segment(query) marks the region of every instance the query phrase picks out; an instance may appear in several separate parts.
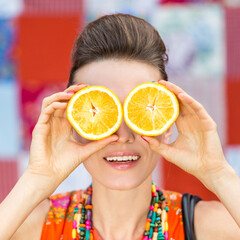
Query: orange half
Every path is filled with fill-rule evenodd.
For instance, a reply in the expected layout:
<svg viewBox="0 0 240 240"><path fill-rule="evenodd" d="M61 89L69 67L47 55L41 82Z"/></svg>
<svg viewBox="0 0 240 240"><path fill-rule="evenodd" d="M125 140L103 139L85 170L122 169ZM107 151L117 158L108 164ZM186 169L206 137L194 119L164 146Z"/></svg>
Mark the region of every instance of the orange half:
<svg viewBox="0 0 240 240"><path fill-rule="evenodd" d="M130 92L124 102L123 108L124 114L124 118L128 126L133 130L138 133L142 135L149 136L154 136L162 134L164 132L174 123L178 116L179 112L179 104L177 99L174 93L169 90L164 86L157 83L144 83L139 85Z"/></svg>
<svg viewBox="0 0 240 240"><path fill-rule="evenodd" d="M67 117L69 121L76 131L82 136L87 139L94 140L98 140L109 136L115 132L119 127L121 123L123 117L123 113L122 106L119 100L115 94L110 90L104 87L100 86L90 86L82 89L73 95L68 104L67 111Z"/></svg>

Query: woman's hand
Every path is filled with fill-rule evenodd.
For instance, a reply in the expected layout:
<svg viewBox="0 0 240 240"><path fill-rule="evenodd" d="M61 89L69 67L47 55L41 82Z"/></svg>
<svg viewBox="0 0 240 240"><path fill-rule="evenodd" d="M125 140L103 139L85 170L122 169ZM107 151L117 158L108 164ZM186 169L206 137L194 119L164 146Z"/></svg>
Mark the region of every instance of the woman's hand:
<svg viewBox="0 0 240 240"><path fill-rule="evenodd" d="M30 160L26 171L33 178L37 177L37 182L43 184L41 185L45 190L46 186L50 195L55 189L76 167L90 156L90 155L104 147L108 144L118 139L115 135L98 141L94 141L85 145L75 141L72 135L72 127L66 117L65 111L67 106L67 103L76 91L77 91L86 86L84 85L73 85L64 91L51 95L43 100L41 114L35 127L32 134L32 141L30 151Z"/></svg>
<svg viewBox="0 0 240 240"><path fill-rule="evenodd" d="M212 227L216 231L220 232L232 239L238 239L240 235L240 212L239 208L240 188L240 179L234 170L225 159L218 134L216 124L201 104L195 100L180 88L172 83L161 80L158 82L165 86L174 93L178 97L180 108L180 112L176 124L178 132L178 136L174 143L168 144L163 143L152 137L144 137L149 143L151 148L163 156L167 160L173 163L196 177L211 191L217 195L223 206L219 203L211 205L206 201L205 207L198 210L198 216L200 211L202 216L197 219L197 228L202 234L202 229L206 230L209 235L211 231L208 232L209 227L204 223L212 221ZM239 228L239 230L232 220L234 219ZM221 220L218 219L221 215ZM227 229L228 231L223 230L221 229Z"/></svg>
<svg viewBox="0 0 240 240"><path fill-rule="evenodd" d="M217 131L217 125L209 115L202 105L195 100L180 88L172 83L161 80L158 82L165 86L174 93L178 97L180 108L179 115L175 123L176 123L178 134L176 141L170 144L165 144L152 137L143 137L150 143L150 147L161 155L167 160L173 163L181 168L185 171L193 175L203 182L206 186L209 178L217 176L228 164L224 156L220 140Z"/></svg>

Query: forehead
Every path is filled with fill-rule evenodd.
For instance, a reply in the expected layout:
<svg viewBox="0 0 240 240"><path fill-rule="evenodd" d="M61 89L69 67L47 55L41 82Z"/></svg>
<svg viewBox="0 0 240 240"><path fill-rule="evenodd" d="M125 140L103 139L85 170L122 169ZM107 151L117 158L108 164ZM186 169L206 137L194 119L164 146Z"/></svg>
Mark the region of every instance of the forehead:
<svg viewBox="0 0 240 240"><path fill-rule="evenodd" d="M157 81L160 77L160 73L158 69L152 65L141 62L130 60L118 60L111 59L107 60L104 60L93 62L84 66L77 71L74 78L74 83L76 84L83 83L91 85L95 85L107 87L115 93L119 97L123 96L124 97L128 94L131 89L142 83L147 82Z"/></svg>

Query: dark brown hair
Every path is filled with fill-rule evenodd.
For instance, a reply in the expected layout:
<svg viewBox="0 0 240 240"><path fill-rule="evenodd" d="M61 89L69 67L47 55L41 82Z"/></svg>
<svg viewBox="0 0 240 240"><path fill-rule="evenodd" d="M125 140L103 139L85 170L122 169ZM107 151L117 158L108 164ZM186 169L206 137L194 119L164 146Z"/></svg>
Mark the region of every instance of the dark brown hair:
<svg viewBox="0 0 240 240"><path fill-rule="evenodd" d="M113 14L111 15L106 15L90 23L85 27L76 40L73 47L71 59L72 63L68 85L69 86L73 84L74 76L75 72L81 67L89 63L105 59L120 59L135 60L150 64L158 68L163 79L167 80L168 78L165 69L165 65L168 61L168 57L166 53L166 48L157 30L150 24L143 19L127 14Z"/></svg>

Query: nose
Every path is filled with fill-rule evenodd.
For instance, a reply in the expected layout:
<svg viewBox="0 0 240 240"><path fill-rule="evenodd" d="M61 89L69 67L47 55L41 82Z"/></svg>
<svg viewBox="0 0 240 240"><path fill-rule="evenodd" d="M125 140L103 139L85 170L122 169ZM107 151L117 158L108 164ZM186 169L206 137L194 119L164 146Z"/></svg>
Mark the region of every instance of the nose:
<svg viewBox="0 0 240 240"><path fill-rule="evenodd" d="M123 120L120 126L116 132L115 133L118 137L118 138L117 142L120 143L133 143L135 138L133 131L128 127L124 120Z"/></svg>

